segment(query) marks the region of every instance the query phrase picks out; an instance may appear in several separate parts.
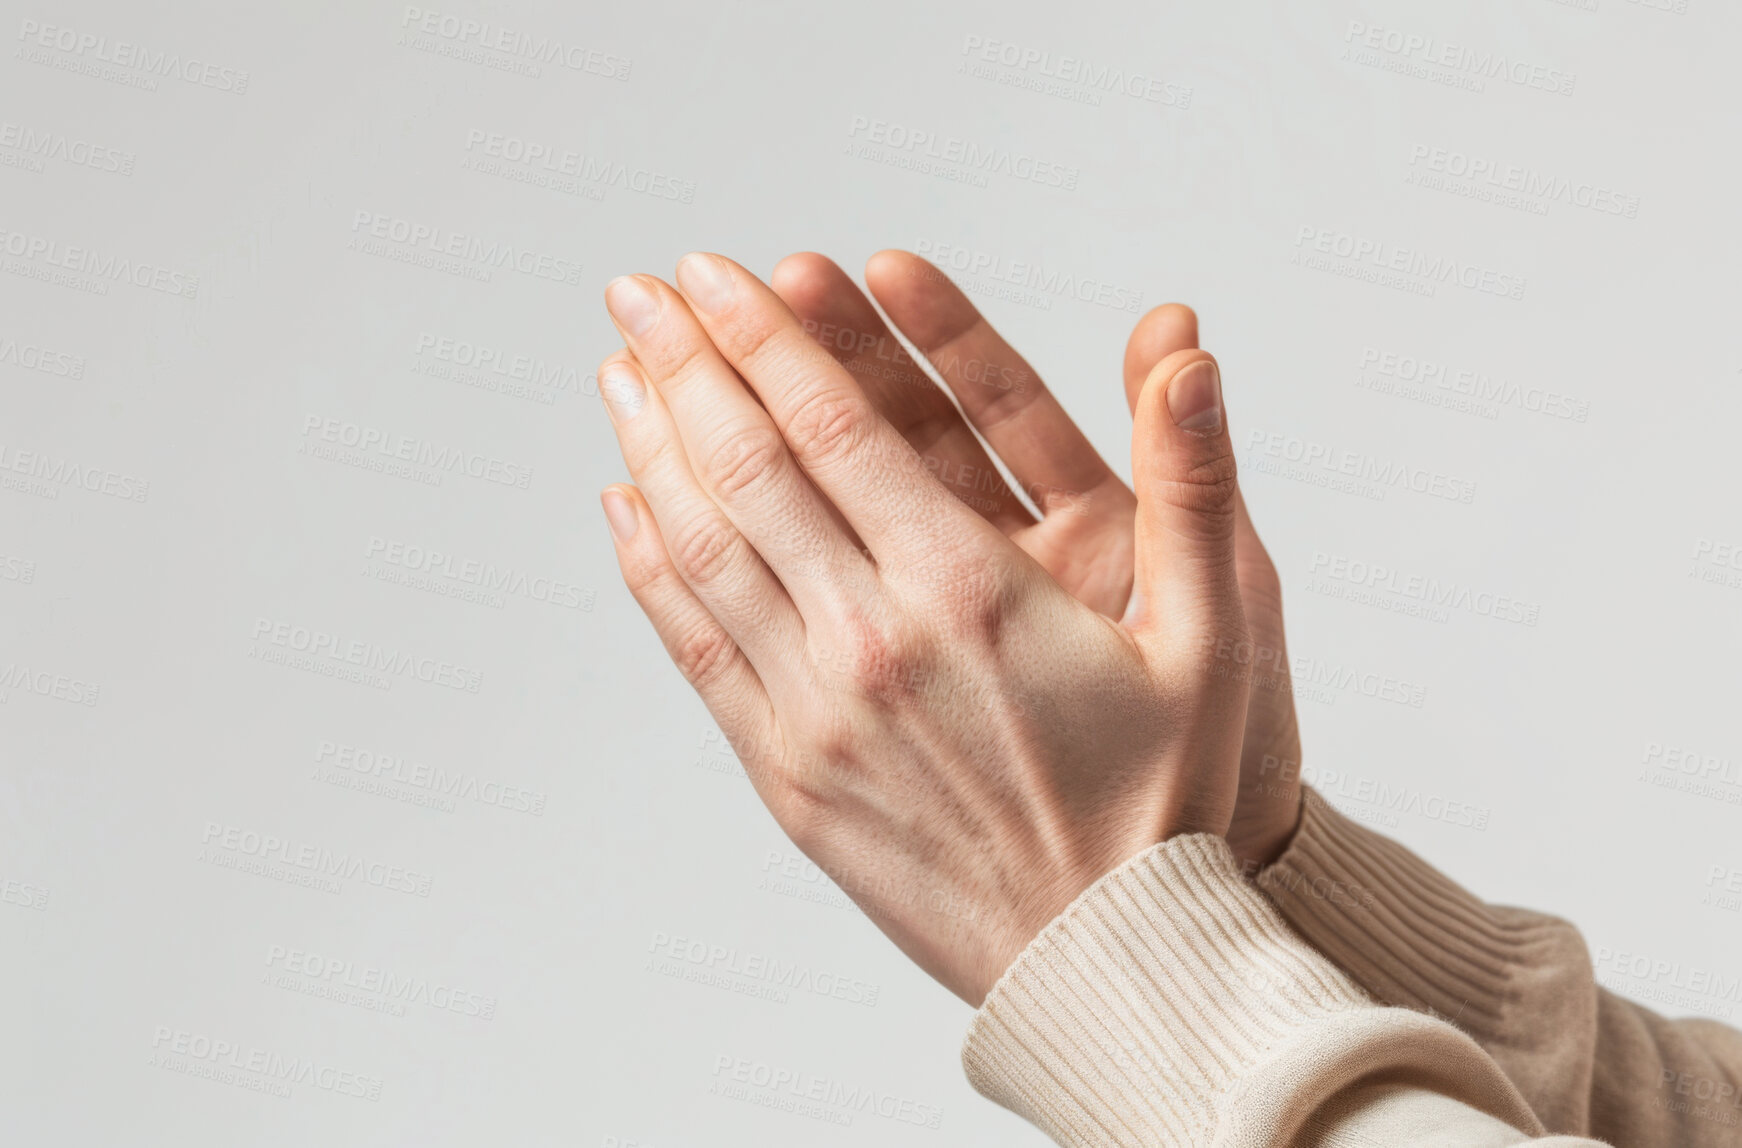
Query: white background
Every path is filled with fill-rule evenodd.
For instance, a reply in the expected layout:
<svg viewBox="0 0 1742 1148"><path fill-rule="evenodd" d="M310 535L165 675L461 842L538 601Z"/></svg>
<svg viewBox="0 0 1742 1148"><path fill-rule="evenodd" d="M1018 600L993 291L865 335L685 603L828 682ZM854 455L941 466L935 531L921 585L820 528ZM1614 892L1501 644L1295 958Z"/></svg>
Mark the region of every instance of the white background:
<svg viewBox="0 0 1742 1148"><path fill-rule="evenodd" d="M1324 681L1301 697L1307 768L1339 806L1401 839L1487 898L1558 912L1585 930L1606 984L1674 1012L1740 1018L1742 858L1742 732L1736 727L1742 526L1737 510L1739 11L1717 0L1385 4L578 4L453 2L429 27L391 3L147 3L7 3L0 86L0 892L0 1139L21 1145L1010 1145L1041 1137L965 1085L957 1055L969 1009L929 980L791 855L618 579L596 493L625 475L591 373L616 344L599 292L616 273L669 273L687 249L722 250L765 276L783 254L814 248L855 272L880 247L923 247L978 269L967 285L1123 472L1129 436L1118 366L1135 308L1188 300L1221 364L1250 506L1286 583L1291 653ZM420 668L446 662L475 692L386 671L388 690L270 660L300 627ZM800 967L808 985L776 1001L683 978L703 966L650 951L668 937ZM462 460L434 485L320 456L326 426ZM825 1122L769 1106L787 1091L721 1092L741 1062L873 1096ZM1437 619L1352 598L1351 561L1473 593ZM529 394L452 376L433 349L453 342L539 363ZM1351 489L1287 457L1309 449L1474 493L1467 503L1384 483ZM369 233L378 219L513 260L455 275ZM479 603L461 575L405 585L401 546L524 580ZM524 163L479 171L493 135L540 145L576 173L553 187ZM400 784L371 790L342 745L397 760ZM502 31L563 46L556 62L478 46ZM323 890L296 858L360 867ZM1424 382L1384 373L1389 357L1445 367ZM954 147L992 157L993 171L924 157ZM408 1000L352 989L389 974ZM1374 259L1441 272L1381 276ZM1467 162L1491 174L1432 185Z"/></svg>

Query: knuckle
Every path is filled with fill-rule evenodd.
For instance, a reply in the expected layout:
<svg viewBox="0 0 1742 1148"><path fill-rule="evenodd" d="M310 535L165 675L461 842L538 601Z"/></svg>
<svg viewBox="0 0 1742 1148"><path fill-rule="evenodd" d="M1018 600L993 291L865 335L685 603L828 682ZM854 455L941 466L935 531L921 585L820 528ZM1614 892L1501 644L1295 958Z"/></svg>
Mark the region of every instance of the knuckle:
<svg viewBox="0 0 1742 1148"><path fill-rule="evenodd" d="M638 601L644 600L659 587L661 582L670 572L670 567L663 562L653 561L636 561L623 564L622 572L626 586Z"/></svg>
<svg viewBox="0 0 1742 1148"><path fill-rule="evenodd" d="M891 635L882 630L869 627L859 627L849 645L849 675L856 692L873 700L878 700L893 694L900 686L907 668Z"/></svg>
<svg viewBox="0 0 1742 1148"><path fill-rule="evenodd" d="M626 556L620 567L625 584L635 599L649 612L665 603L674 592L689 593L668 551L663 538L656 538L656 544L646 547L639 547ZM643 528L650 529L658 533L657 525Z"/></svg>
<svg viewBox="0 0 1742 1148"><path fill-rule="evenodd" d="M913 449L924 458L929 469L935 473L940 469L941 461L928 456L928 452L948 435L955 433L962 424L961 416L934 388L914 405L918 409L898 427Z"/></svg>
<svg viewBox="0 0 1742 1148"><path fill-rule="evenodd" d="M622 447L625 459L633 475L639 476L641 481L671 483L683 481L691 464L674 438L663 434L628 436Z"/></svg>
<svg viewBox="0 0 1742 1148"><path fill-rule="evenodd" d="M729 497L743 494L762 485L779 470L786 449L774 429L753 426L739 429L727 434L708 455L705 471L712 486L721 494Z"/></svg>
<svg viewBox="0 0 1742 1148"><path fill-rule="evenodd" d="M955 640L969 642L982 647L997 647L1016 606L1017 594L1016 583L991 564L977 564L962 571L953 579L949 594L945 597L947 630Z"/></svg>
<svg viewBox="0 0 1742 1148"><path fill-rule="evenodd" d="M824 464L853 450L862 442L872 416L864 400L826 388L804 398L788 421L788 435L798 456L808 465Z"/></svg>
<svg viewBox="0 0 1742 1148"><path fill-rule="evenodd" d="M990 545L977 535L931 529L925 522L915 525L915 549L911 556L881 568L883 578L899 592L900 598L916 613L932 621L932 615L947 614L960 587L979 579L996 579L1004 576L1004 554L999 545ZM998 542L1008 545L1000 534Z"/></svg>
<svg viewBox="0 0 1742 1148"><path fill-rule="evenodd" d="M783 325L759 308L738 307L731 323L725 325L717 334L721 351L729 361L744 366L761 366L769 359L784 352Z"/></svg>
<svg viewBox="0 0 1742 1148"><path fill-rule="evenodd" d="M799 764L798 776L813 793L820 795L840 788L843 782L856 772L855 763L859 760L854 751L853 731L843 709L818 720L812 726L806 743L808 751Z"/></svg>
<svg viewBox="0 0 1742 1148"><path fill-rule="evenodd" d="M843 691L856 702L866 702L877 707L888 707L916 697L924 686L923 664L916 644L893 627L877 621L860 618L847 621L847 632L840 649L819 659L832 687ZM815 730L811 743L818 747L825 759L836 762L845 758L850 747L843 730L825 725Z"/></svg>
<svg viewBox="0 0 1742 1148"><path fill-rule="evenodd" d="M758 372L774 372L794 378L804 378L816 372L836 370L842 365L831 349L821 343L800 325L775 324L762 332L755 346L744 357L744 365Z"/></svg>
<svg viewBox="0 0 1742 1148"><path fill-rule="evenodd" d="M802 826L817 830L827 829L842 808L875 795L913 800L936 800L940 791L889 754L866 755L861 728L863 717L856 705L833 707L826 713L802 719L795 740L804 749L787 757L787 771L778 788L786 808L771 807L790 835ZM793 840L803 848L805 843L795 835Z"/></svg>
<svg viewBox="0 0 1742 1148"><path fill-rule="evenodd" d="M778 784L770 786L766 798L770 811L796 847L808 855L814 853L826 840L833 817L833 804L821 787L800 769L794 768L787 771Z"/></svg>
<svg viewBox="0 0 1742 1148"><path fill-rule="evenodd" d="M731 666L737 655L737 647L725 631L714 625L707 625L693 630L676 644L672 655L680 670L695 689L704 691L716 684Z"/></svg>
<svg viewBox="0 0 1742 1148"><path fill-rule="evenodd" d="M1182 472L1164 479L1160 485L1167 501L1178 508L1221 522L1230 532L1234 524L1238 488L1236 460L1232 450L1221 450L1211 455L1193 460Z"/></svg>
<svg viewBox="0 0 1742 1148"><path fill-rule="evenodd" d="M821 827L828 812L853 785L851 739L845 708L829 707L823 712L813 712L796 718L791 725L792 751L782 756L778 775L767 775L770 805L784 829L803 847L798 834Z"/></svg>
<svg viewBox="0 0 1742 1148"><path fill-rule="evenodd" d="M715 583L732 570L740 550L736 532L723 518L709 515L700 518L679 537L673 556L678 568L692 585L705 585Z"/></svg>
<svg viewBox="0 0 1742 1148"><path fill-rule="evenodd" d="M1034 385L1000 390L978 407L974 421L983 434L996 430L1020 416L1032 406L1047 391L1036 380Z"/></svg>
<svg viewBox="0 0 1742 1148"><path fill-rule="evenodd" d="M717 356L705 338L691 339L677 339L654 352L654 362L658 364L655 374L663 377L662 388L674 393L708 374L717 362Z"/></svg>

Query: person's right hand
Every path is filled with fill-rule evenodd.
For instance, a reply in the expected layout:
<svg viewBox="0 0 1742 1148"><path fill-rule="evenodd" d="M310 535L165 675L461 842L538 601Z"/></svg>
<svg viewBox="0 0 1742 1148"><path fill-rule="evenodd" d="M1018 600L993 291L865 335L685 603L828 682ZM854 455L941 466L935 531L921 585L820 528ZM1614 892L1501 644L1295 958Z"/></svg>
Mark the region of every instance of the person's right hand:
<svg viewBox="0 0 1742 1148"><path fill-rule="evenodd" d="M602 500L626 581L678 665L706 703L768 808L793 840L929 973L976 1007L1029 942L1099 878L1162 841L1191 834L1226 835L1235 801L1247 691L1203 652L1247 642L1233 559L1234 460L1213 358L1200 350L1175 356L1175 370L1148 380L1135 417L1135 581L1143 601L1119 621L1079 601L996 528L952 499L841 366L811 345L797 318L773 292L730 260L698 253L679 262L679 292L650 275L613 280L606 299L628 348L600 366L600 388L637 487L611 487Z"/></svg>
<svg viewBox="0 0 1742 1148"><path fill-rule="evenodd" d="M889 249L872 257L865 270L869 290L902 334L925 356L956 397L960 412L915 362L850 277L822 254L796 253L776 266L771 284L816 341L848 368L883 415L906 437L948 489L998 527L1083 603L1116 620L1136 606L1132 600L1135 496L1098 453L1034 372L942 271L912 253ZM1250 865L1268 864L1284 849L1298 821L1300 744L1285 643L1279 578L1242 502L1236 498L1236 575L1251 640L1247 649L1217 651L1230 672L1250 682L1237 803L1228 837L1235 854ZM1140 320L1126 344L1123 384L1132 410L1153 371L1173 372L1169 357L1198 348L1197 316L1182 304L1156 306ZM1042 514L1038 520L1003 480L979 439L989 444Z"/></svg>

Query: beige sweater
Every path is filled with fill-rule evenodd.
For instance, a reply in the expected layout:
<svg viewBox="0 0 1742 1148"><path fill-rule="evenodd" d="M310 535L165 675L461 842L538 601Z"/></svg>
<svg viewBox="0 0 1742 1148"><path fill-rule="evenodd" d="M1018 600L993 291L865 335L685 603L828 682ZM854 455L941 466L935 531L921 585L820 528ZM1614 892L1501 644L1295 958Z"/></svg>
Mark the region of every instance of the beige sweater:
<svg viewBox="0 0 1742 1148"><path fill-rule="evenodd" d="M1574 927L1550 916L1484 904L1395 842L1348 820L1309 790L1300 827L1287 852L1253 884L1243 879L1224 841L1208 834L1173 838L1135 857L1087 890L1036 938L1000 980L972 1022L962 1054L969 1079L980 1092L1031 1121L1063 1145L1372 1146L1631 1145L1742 1146L1742 1033L1707 1020L1668 1021L1597 987L1583 941Z"/></svg>

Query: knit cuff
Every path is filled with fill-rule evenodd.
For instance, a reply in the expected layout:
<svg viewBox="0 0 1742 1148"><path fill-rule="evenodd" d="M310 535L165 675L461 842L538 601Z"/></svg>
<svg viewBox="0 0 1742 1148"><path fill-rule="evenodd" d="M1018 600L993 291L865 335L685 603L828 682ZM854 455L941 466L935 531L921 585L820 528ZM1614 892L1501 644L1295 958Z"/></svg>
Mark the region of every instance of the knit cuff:
<svg viewBox="0 0 1742 1148"><path fill-rule="evenodd" d="M1485 1042L1501 1033L1508 1011L1522 1000L1560 989L1571 971L1589 970L1581 937L1563 921L1543 915L1491 905L1480 900L1396 842L1345 817L1309 788L1305 792L1300 826L1286 852L1256 879L1294 929L1379 1001L1437 1015Z"/></svg>
<svg viewBox="0 0 1742 1148"><path fill-rule="evenodd" d="M1228 1117L1227 1099L1285 1044L1319 1019L1380 1013L1347 975L1306 946L1262 893L1243 879L1224 839L1202 834L1172 838L1144 852L1096 882L1038 936L999 980L972 1022L963 1049L964 1068L973 1087L1067 1145L1203 1144Z"/></svg>

